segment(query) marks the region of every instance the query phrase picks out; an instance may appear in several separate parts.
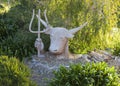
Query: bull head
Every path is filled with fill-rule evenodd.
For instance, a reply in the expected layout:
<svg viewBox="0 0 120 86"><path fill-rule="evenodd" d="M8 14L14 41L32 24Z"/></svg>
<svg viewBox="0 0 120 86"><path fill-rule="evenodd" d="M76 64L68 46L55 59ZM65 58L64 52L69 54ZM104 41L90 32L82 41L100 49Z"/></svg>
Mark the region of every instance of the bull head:
<svg viewBox="0 0 120 86"><path fill-rule="evenodd" d="M68 57L68 39L71 38L73 38L75 33L77 32L85 26L86 26L87 22L80 26L81 27L74 28L70 30L66 29L67 28L58 27L54 27L50 26L50 25L47 18L46 13L46 9L44 12L45 21L43 20L39 17L38 16L37 14L37 16L41 23L45 26L46 29L45 29L42 31L39 32L42 33L49 34L50 36L50 44L49 51L53 53L54 54L63 54L63 52L66 56L67 55L66 57ZM34 11L33 14L34 16Z"/></svg>

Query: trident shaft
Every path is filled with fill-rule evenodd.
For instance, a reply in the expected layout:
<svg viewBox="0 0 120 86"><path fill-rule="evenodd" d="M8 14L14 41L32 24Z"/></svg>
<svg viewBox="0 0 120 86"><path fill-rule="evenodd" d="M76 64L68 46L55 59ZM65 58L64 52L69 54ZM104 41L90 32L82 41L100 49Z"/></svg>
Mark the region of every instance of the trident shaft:
<svg viewBox="0 0 120 86"><path fill-rule="evenodd" d="M39 21L40 17L40 8L38 11L38 15L36 15L38 19L38 31L33 31L31 28L32 24L35 14L35 12L33 8L33 13L31 21L30 20L29 31L32 33L34 33L38 34L38 37L35 42L35 46L37 49L38 53L38 57L42 57L41 56L40 52L43 50L44 46L42 41L40 37L40 32L41 34L40 29L40 19Z"/></svg>

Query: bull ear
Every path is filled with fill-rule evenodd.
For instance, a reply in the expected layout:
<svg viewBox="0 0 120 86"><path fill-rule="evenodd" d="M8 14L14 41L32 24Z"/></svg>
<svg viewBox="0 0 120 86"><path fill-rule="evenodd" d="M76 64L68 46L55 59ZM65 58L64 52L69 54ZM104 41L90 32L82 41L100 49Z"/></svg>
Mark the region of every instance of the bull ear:
<svg viewBox="0 0 120 86"><path fill-rule="evenodd" d="M68 31L72 34L75 34L77 32L85 26L87 25L87 22L84 23L84 24L79 27L75 28L74 28Z"/></svg>
<svg viewBox="0 0 120 86"><path fill-rule="evenodd" d="M66 34L66 38L73 38L75 36L69 32L67 33Z"/></svg>

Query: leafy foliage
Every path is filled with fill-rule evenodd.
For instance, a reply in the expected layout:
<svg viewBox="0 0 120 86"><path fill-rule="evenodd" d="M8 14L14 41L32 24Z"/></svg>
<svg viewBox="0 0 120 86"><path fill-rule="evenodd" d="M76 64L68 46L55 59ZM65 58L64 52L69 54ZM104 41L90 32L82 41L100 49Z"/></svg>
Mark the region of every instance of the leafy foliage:
<svg viewBox="0 0 120 86"><path fill-rule="evenodd" d="M10 57L11 56L15 56L21 60L23 60L24 57L28 57L26 56L33 54L31 53L35 53L34 43L32 42L36 41L34 39L35 36L29 37L32 35L29 33L19 31L13 36L15 37L11 36L7 37L6 39L2 40L1 45L1 50L2 52L0 54L3 55L8 55Z"/></svg>
<svg viewBox="0 0 120 86"><path fill-rule="evenodd" d="M78 64L73 64L68 68L66 68L63 66L60 67L59 70L54 72L55 76L55 78L53 78L50 84L50 86L120 86L120 82L119 84L120 80L119 75L117 74L115 69L113 68L115 67L110 67L112 68L108 67L108 66L105 62L102 62L98 63L88 63L84 65Z"/></svg>
<svg viewBox="0 0 120 86"><path fill-rule="evenodd" d="M0 56L0 85L3 86L35 86L35 84L31 81L30 81L29 77L30 79L30 71L24 64L19 62L19 60L18 60L14 57L9 58L6 56Z"/></svg>
<svg viewBox="0 0 120 86"><path fill-rule="evenodd" d="M114 53L114 55L120 56L120 43L119 43L115 46L114 50L115 49L113 53Z"/></svg>
<svg viewBox="0 0 120 86"><path fill-rule="evenodd" d="M7 38L9 34L9 36L16 32L17 27L18 26L14 24L15 22L10 18L6 18L7 15L6 14L2 14L1 16L0 14L0 41L6 38L6 36Z"/></svg>

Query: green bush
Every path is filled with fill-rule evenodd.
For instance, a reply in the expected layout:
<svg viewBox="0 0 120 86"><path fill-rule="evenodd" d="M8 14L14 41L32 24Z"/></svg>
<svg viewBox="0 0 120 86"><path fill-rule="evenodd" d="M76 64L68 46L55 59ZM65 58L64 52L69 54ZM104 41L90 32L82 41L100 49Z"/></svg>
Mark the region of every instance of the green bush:
<svg viewBox="0 0 120 86"><path fill-rule="evenodd" d="M35 86L35 84L33 84L33 83L30 79L30 71L24 64L19 62L19 60L18 60L14 57L9 58L6 56L0 56L0 86Z"/></svg>
<svg viewBox="0 0 120 86"><path fill-rule="evenodd" d="M27 33L22 31L18 31L15 35L14 33L14 36L10 36L3 40L2 41L0 44L1 45L0 50L1 50L0 54L2 55L6 55L10 57L13 56L17 57L18 58L22 61L24 57L28 57L30 55L35 54L35 49L34 45L35 37L33 34L31 37L31 33Z"/></svg>
<svg viewBox="0 0 120 86"><path fill-rule="evenodd" d="M120 43L119 43L115 46L113 54L119 56L120 56Z"/></svg>
<svg viewBox="0 0 120 86"><path fill-rule="evenodd" d="M78 64L74 64L72 65L68 68L66 68L62 66L58 69L60 70L54 72L55 76L56 77L52 79L50 83L50 86L120 86L120 79L114 68L115 67L110 67L112 68L108 67L108 66L105 62L102 62L98 63L88 63L84 65Z"/></svg>
<svg viewBox="0 0 120 86"><path fill-rule="evenodd" d="M16 30L17 26L15 25L13 20L9 18L6 18L6 13L5 13L1 15L0 16L0 41L11 35L16 32Z"/></svg>

